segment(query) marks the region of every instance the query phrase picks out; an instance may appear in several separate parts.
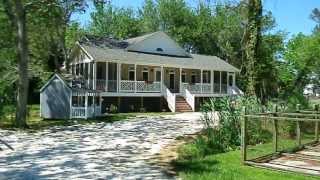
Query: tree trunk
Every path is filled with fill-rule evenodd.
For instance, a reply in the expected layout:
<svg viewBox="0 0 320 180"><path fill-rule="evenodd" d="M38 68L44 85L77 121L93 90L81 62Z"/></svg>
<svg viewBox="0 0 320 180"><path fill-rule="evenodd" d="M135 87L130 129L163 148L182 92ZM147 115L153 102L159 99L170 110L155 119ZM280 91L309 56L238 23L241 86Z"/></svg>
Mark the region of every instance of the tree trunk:
<svg viewBox="0 0 320 180"><path fill-rule="evenodd" d="M18 84L17 107L16 116L16 125L19 127L23 127L23 128L27 127L26 121L27 115L27 109L28 89L29 85L28 72L28 48L26 24L26 13L22 3L21 0L15 0L16 19L17 31L17 43L18 65L18 73L19 77Z"/></svg>
<svg viewBox="0 0 320 180"><path fill-rule="evenodd" d="M247 82L246 91L247 95L253 96L256 94L255 91L255 74L256 68L255 70L255 65L257 61L257 56L260 39L261 33L261 25L262 11L262 7L261 0L249 0L248 5L248 22L246 30L245 46L246 70L246 76Z"/></svg>

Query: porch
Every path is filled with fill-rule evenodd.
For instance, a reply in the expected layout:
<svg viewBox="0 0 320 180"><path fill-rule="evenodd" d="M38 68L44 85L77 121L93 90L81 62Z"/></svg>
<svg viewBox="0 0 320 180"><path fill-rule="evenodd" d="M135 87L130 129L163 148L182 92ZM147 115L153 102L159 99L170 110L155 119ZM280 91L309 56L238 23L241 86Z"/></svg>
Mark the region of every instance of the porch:
<svg viewBox="0 0 320 180"><path fill-rule="evenodd" d="M184 94L186 90L195 95L201 96L205 94L210 95L227 95L231 93L232 87L235 87L235 73L231 72L211 70L178 68L159 66L114 63L110 62L93 62L88 63L84 63L72 65L71 68L72 74L76 75L79 78L77 80L80 88L83 87L89 89L98 90L103 92L118 93L143 93L162 93L164 85L173 93Z"/></svg>
<svg viewBox="0 0 320 180"><path fill-rule="evenodd" d="M85 118L85 119L94 117L101 116L101 97L99 93L95 92L90 92L79 90L73 90L72 92L71 99L70 118Z"/></svg>

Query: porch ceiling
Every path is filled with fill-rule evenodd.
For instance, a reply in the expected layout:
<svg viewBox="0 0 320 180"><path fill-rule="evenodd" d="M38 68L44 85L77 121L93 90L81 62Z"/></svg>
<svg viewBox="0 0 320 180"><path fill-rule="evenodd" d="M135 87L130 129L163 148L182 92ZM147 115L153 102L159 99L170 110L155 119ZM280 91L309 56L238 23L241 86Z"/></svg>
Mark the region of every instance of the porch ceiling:
<svg viewBox="0 0 320 180"><path fill-rule="evenodd" d="M215 56L208 56L195 54L191 54L191 58L181 57L164 56L134 52L129 52L125 50L121 49L114 49L97 47L93 46L81 45L96 61L105 62L105 61L112 62L131 64L148 65L170 67L182 68L193 69L197 69L212 70L234 72L239 72L239 69L238 69L219 58Z"/></svg>

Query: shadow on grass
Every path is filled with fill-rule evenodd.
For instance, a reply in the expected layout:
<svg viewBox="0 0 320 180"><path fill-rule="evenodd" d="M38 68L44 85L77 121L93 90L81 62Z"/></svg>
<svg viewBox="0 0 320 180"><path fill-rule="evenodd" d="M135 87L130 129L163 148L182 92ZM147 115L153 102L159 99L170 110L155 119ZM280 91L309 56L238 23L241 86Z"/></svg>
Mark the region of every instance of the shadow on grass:
<svg viewBox="0 0 320 180"><path fill-rule="evenodd" d="M120 114L108 114L108 115L101 117L92 118L88 119L42 119L38 117L30 117L27 122L28 126L28 130L34 131L35 130L40 130L55 126L69 126L78 124L82 124L103 123L112 123L118 121L127 120L133 117L135 117L134 115ZM0 127L1 129L5 129L16 130L14 123L11 119L1 119L0 122Z"/></svg>
<svg viewBox="0 0 320 180"><path fill-rule="evenodd" d="M179 173L183 172L184 173L192 172L193 173L206 173L210 172L210 173L214 172L218 172L219 170L218 166L217 166L219 162L218 161L213 159L202 158L200 159L188 159L178 160L171 162L171 166L174 167L174 171L178 172Z"/></svg>

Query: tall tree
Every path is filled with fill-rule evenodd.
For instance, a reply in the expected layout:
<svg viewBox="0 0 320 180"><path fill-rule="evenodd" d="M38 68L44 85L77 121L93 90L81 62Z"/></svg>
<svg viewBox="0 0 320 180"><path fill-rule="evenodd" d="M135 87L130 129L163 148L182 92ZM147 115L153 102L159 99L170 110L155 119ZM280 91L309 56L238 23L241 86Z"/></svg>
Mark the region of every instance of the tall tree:
<svg viewBox="0 0 320 180"><path fill-rule="evenodd" d="M245 66L245 76L247 81L246 83L246 87L245 92L246 90L247 95L256 95L255 91L256 65L258 55L258 51L261 39L262 14L262 5L261 0L248 0L247 9L247 21L246 30L244 38L244 56L246 65Z"/></svg>
<svg viewBox="0 0 320 180"><path fill-rule="evenodd" d="M16 118L16 125L23 128L27 127L26 119L27 115L27 101L29 84L28 73L28 61L29 61L27 33L26 16L26 8L21 0L9 1L3 0L2 2L5 8L5 11L11 22L11 24L16 33L16 45L17 51L18 73L17 95Z"/></svg>
<svg viewBox="0 0 320 180"><path fill-rule="evenodd" d="M315 21L317 24L315 28L314 29L315 32L320 32L320 9L318 8L314 8L312 11L311 16L310 14L311 19Z"/></svg>
<svg viewBox="0 0 320 180"><path fill-rule="evenodd" d="M139 10L139 13L141 21L141 28L143 32L154 32L159 30L159 15L156 3L152 0L145 0L142 9Z"/></svg>

